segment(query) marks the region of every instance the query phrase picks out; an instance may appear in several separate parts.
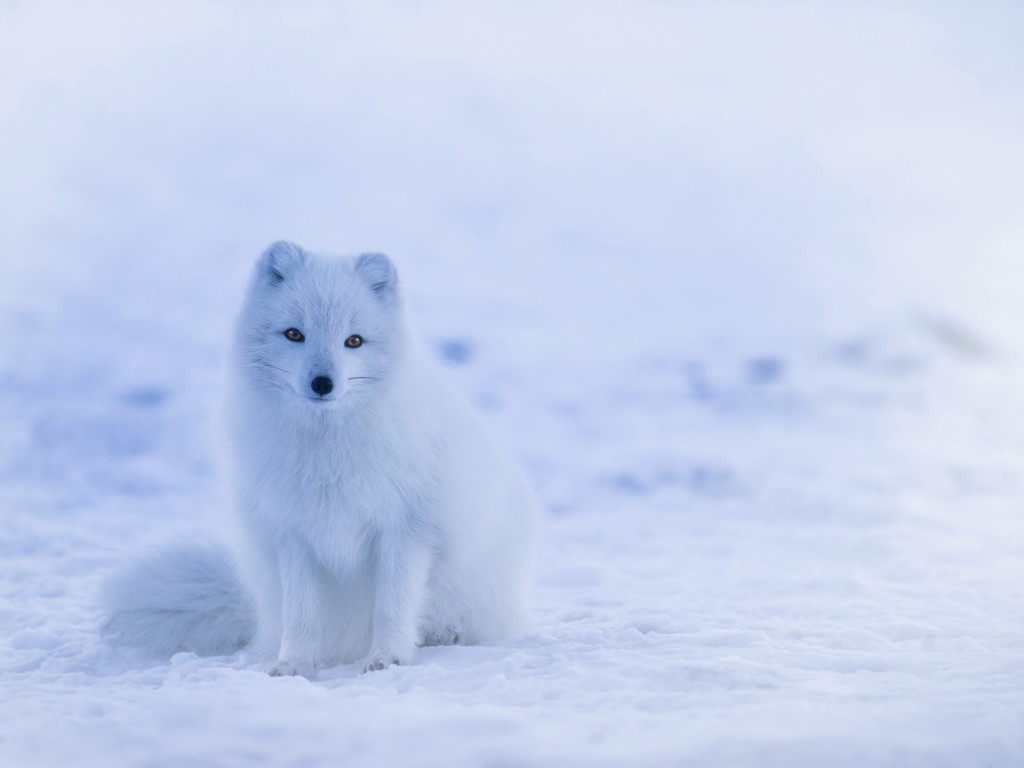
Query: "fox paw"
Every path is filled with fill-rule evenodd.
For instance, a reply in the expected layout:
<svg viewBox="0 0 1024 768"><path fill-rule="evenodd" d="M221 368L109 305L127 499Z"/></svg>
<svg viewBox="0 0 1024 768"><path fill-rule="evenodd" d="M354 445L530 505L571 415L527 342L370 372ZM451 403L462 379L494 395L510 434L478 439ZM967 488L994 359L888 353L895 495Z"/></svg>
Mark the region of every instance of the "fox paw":
<svg viewBox="0 0 1024 768"><path fill-rule="evenodd" d="M421 643L422 646L445 646L459 644L461 637L454 629L448 628L430 631L426 633Z"/></svg>
<svg viewBox="0 0 1024 768"><path fill-rule="evenodd" d="M370 656L364 664L363 671L368 672L382 670L394 665L400 664L398 657L389 652L380 652Z"/></svg>
<svg viewBox="0 0 1024 768"><path fill-rule="evenodd" d="M280 676L284 677L289 676L301 676L311 680L315 674L313 665L298 665L288 661L283 660L279 660L269 669L268 674L275 677Z"/></svg>

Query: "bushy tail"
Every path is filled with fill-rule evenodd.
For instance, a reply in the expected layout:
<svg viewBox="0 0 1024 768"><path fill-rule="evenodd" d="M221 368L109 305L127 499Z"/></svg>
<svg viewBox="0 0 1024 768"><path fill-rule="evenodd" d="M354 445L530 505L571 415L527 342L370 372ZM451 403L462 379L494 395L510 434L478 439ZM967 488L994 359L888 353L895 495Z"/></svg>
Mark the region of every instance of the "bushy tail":
<svg viewBox="0 0 1024 768"><path fill-rule="evenodd" d="M239 577L233 559L225 547L212 544L182 544L164 548L134 561L107 582L102 595L103 607L108 618L104 630L117 643L140 648L161 656L169 656L182 651L190 651L200 655L230 654L248 644L256 631L256 615L251 597Z"/></svg>

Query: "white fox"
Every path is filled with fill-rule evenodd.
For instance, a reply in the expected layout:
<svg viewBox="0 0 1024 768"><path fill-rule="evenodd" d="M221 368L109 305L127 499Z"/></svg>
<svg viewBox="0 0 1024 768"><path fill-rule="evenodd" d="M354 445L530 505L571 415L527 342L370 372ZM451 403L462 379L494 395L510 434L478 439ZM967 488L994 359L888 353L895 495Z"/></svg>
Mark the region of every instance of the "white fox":
<svg viewBox="0 0 1024 768"><path fill-rule="evenodd" d="M495 448L465 402L448 387L411 338L401 305L396 272L387 256L369 253L355 258L320 258L288 242L277 242L259 258L236 328L230 364L227 418L239 523L238 569L223 548L189 545L170 548L137 562L109 582L105 596L109 632L121 641L157 652L229 653L247 644L270 663L269 674L313 676L318 668L362 659L365 671L410 662L418 645L473 643L507 637L523 628L538 505L523 475Z"/></svg>

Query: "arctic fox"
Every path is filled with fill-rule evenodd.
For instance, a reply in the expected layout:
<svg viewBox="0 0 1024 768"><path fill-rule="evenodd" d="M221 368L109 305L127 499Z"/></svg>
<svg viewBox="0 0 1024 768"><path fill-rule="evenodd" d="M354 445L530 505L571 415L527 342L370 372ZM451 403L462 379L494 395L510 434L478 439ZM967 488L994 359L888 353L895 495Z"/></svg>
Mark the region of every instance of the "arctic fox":
<svg viewBox="0 0 1024 768"><path fill-rule="evenodd" d="M216 547L183 545L139 561L110 581L106 590L107 630L123 642L161 652L230 653L247 644L270 663L269 674L314 676L318 668L361 660L365 671L410 662L417 646L479 642L507 637L523 627L538 504L526 480L490 441L466 403L448 387L411 338L402 307L395 267L382 253L341 259L316 256L287 241L271 245L258 260L235 330L227 396L227 423L240 535L236 569L228 552Z"/></svg>

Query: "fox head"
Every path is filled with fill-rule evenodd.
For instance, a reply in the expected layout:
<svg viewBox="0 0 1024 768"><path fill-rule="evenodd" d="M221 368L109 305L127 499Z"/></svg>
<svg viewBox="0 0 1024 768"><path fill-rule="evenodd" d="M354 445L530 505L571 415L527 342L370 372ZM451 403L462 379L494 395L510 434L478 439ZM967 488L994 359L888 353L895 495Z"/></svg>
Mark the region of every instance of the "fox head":
<svg viewBox="0 0 1024 768"><path fill-rule="evenodd" d="M308 408L329 408L369 396L388 381L401 354L404 339L397 274L391 261L383 254L370 253L351 258L316 256L289 242L282 241L272 244L258 259L237 327L241 370L245 383L270 396L282 398Z"/></svg>

